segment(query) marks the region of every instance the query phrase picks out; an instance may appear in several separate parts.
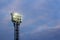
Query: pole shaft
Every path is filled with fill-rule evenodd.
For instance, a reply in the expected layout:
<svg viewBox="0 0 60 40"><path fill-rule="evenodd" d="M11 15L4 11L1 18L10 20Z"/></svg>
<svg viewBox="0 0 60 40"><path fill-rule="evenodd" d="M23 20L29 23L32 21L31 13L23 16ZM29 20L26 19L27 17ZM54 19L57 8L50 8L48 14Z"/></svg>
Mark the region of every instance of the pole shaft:
<svg viewBox="0 0 60 40"><path fill-rule="evenodd" d="M19 29L18 24L15 24L14 29L14 40L19 40Z"/></svg>

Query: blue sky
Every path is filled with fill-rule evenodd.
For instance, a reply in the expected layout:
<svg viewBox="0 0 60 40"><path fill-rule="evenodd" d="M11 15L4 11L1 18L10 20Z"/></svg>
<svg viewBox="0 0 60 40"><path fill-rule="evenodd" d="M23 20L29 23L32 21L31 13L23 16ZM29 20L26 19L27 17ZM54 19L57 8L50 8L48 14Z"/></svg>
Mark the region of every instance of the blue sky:
<svg viewBox="0 0 60 40"><path fill-rule="evenodd" d="M60 38L60 0L0 0L0 19L1 17L0 22L0 40L13 40L14 36L14 29L13 25L11 21L11 17L10 13L13 12L17 12L22 14L23 16L23 20L20 26L19 25L20 31L20 39L23 40L60 40L59 36Z"/></svg>

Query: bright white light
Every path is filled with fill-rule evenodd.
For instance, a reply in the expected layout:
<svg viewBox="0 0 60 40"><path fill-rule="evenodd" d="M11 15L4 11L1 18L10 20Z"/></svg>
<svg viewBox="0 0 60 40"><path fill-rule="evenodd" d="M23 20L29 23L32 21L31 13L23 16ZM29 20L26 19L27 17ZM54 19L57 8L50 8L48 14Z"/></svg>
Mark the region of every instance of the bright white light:
<svg viewBox="0 0 60 40"><path fill-rule="evenodd" d="M22 21L22 15L18 13L14 13L16 12L12 13L12 15L13 21L18 22Z"/></svg>

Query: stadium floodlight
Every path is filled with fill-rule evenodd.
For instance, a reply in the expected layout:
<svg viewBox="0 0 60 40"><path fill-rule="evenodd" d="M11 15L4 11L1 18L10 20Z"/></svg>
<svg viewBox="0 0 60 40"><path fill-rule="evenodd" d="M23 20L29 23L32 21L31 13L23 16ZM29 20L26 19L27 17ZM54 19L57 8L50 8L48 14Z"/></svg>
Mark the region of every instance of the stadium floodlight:
<svg viewBox="0 0 60 40"><path fill-rule="evenodd" d="M22 23L22 15L18 13L14 12L15 13L11 13L11 21L13 22L14 26L14 40L19 40L19 27L17 27L21 24L19 23Z"/></svg>

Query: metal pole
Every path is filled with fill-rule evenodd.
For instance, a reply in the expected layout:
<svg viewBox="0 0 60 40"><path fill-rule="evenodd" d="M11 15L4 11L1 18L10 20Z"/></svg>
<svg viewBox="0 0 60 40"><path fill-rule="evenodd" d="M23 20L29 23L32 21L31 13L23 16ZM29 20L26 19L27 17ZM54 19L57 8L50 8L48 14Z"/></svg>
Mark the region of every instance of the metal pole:
<svg viewBox="0 0 60 40"><path fill-rule="evenodd" d="M17 23L14 23L14 40L19 40L19 28Z"/></svg>

